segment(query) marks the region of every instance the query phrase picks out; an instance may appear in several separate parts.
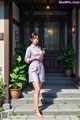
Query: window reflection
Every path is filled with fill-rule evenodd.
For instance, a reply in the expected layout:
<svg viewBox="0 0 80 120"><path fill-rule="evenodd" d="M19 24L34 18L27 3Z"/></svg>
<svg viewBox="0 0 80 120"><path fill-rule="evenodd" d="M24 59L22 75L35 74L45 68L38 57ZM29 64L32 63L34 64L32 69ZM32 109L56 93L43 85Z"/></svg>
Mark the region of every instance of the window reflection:
<svg viewBox="0 0 80 120"><path fill-rule="evenodd" d="M29 22L24 22L24 42L28 47L29 43L29 28L30 30L29 26Z"/></svg>
<svg viewBox="0 0 80 120"><path fill-rule="evenodd" d="M57 22L45 22L44 25L44 45L47 51L48 50L59 50L59 23Z"/></svg>
<svg viewBox="0 0 80 120"><path fill-rule="evenodd" d="M36 22L34 24L34 31L37 33L39 33L39 24L40 23Z"/></svg>

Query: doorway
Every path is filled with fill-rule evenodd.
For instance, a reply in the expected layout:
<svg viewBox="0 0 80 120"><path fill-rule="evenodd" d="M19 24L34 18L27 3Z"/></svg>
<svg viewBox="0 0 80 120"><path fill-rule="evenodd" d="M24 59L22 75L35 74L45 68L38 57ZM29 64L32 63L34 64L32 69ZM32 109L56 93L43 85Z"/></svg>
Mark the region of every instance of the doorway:
<svg viewBox="0 0 80 120"><path fill-rule="evenodd" d="M24 20L23 25L24 23L23 27L24 26L23 30L24 42L28 46L30 45L29 38L29 34L34 31L38 33L39 35L39 39L40 39L39 43L42 48L45 47L46 51L46 53L44 57L44 61L45 71L48 72L63 72L64 68L63 67L63 62L61 62L55 58L61 54L61 53L60 49L66 47L68 40L69 32L68 27L69 29L69 21L68 23L66 14L62 15L64 13L61 13L61 15L52 16L40 15L42 16L37 15L29 16L29 19L27 15L26 18Z"/></svg>

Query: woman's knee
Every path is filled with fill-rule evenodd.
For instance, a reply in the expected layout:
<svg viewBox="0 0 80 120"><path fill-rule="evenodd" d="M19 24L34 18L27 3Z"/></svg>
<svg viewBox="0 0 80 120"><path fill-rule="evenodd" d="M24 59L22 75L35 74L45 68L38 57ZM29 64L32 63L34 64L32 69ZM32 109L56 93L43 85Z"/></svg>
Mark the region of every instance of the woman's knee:
<svg viewBox="0 0 80 120"><path fill-rule="evenodd" d="M39 93L40 91L40 86L38 82L34 82L32 83L35 91Z"/></svg>
<svg viewBox="0 0 80 120"><path fill-rule="evenodd" d="M40 88L35 88L35 92L39 93L40 92Z"/></svg>

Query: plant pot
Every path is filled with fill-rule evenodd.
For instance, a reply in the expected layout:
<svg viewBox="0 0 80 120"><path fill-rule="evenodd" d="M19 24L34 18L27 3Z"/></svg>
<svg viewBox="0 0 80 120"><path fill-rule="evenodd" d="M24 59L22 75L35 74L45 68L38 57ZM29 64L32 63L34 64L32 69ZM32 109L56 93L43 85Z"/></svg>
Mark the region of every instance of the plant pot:
<svg viewBox="0 0 80 120"><path fill-rule="evenodd" d="M10 89L10 92L12 99L18 99L20 95L20 89Z"/></svg>
<svg viewBox="0 0 80 120"><path fill-rule="evenodd" d="M0 99L0 108L2 105L2 99Z"/></svg>
<svg viewBox="0 0 80 120"><path fill-rule="evenodd" d="M72 75L72 69L65 69L65 73L66 77L71 77Z"/></svg>

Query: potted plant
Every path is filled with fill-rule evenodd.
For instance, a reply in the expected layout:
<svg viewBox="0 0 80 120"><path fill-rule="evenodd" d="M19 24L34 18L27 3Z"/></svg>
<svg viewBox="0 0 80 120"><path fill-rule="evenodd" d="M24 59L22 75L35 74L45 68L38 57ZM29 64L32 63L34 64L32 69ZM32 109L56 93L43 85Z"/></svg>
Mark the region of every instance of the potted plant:
<svg viewBox="0 0 80 120"><path fill-rule="evenodd" d="M22 57L21 56L16 54L15 57L15 64L13 64L13 67L11 72L10 73L10 82L9 86L12 99L16 99L19 98L20 92L21 88L22 90L23 85L26 80L25 73L26 64L22 63Z"/></svg>
<svg viewBox="0 0 80 120"><path fill-rule="evenodd" d="M24 62L25 52L27 47L28 46L20 42L19 43L18 41L17 46L15 49L15 53L19 55L20 55L22 60L21 59L21 64L26 64L25 60ZM26 73L26 77L28 77L28 69L29 65L27 64L25 68ZM25 85L25 81L23 85L24 86Z"/></svg>
<svg viewBox="0 0 80 120"><path fill-rule="evenodd" d="M4 96L4 88L6 84L7 83L3 82L3 79L1 75L0 78L0 108L2 103L2 99Z"/></svg>
<svg viewBox="0 0 80 120"><path fill-rule="evenodd" d="M66 47L68 48L63 48L61 49L62 55L58 56L57 59L64 62L65 75L68 77L71 77L73 68L74 67L75 59L75 55L73 47Z"/></svg>

